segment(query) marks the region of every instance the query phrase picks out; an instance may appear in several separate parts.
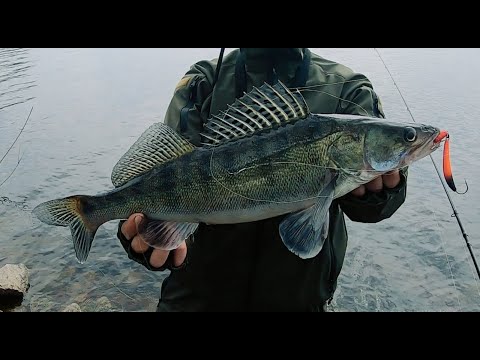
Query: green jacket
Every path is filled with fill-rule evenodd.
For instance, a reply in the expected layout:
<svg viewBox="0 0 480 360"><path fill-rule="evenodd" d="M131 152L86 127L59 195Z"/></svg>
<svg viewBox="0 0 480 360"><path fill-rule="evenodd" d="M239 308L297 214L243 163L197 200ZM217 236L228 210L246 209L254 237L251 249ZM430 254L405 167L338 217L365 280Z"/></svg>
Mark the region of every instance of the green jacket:
<svg viewBox="0 0 480 360"><path fill-rule="evenodd" d="M395 188L357 198L348 195L334 201L330 209L330 222L329 235L320 253L312 259L303 260L292 253L283 245L278 232L279 217L251 223L230 225L209 225L201 224L195 234L187 240L187 261L179 268L167 267L172 271L163 282L158 311L322 311L326 302L332 299L344 260L348 238L344 217L344 213L353 221L374 223L390 217L404 202L406 194L406 172L401 172L401 183ZM193 143L199 145L199 133L209 116L227 108L243 90L249 91L255 86L278 79L290 87L306 87L301 91L312 113L345 113L384 117L380 102L369 80L364 76L344 66L311 53L308 49L294 48L277 49L249 48L234 50L224 57L217 83L212 89L218 59L209 61L205 60L194 64L178 84L166 113L165 122L189 139ZM119 231L119 236L130 257L152 270L165 270L151 268L145 259L149 257L133 253Z"/></svg>

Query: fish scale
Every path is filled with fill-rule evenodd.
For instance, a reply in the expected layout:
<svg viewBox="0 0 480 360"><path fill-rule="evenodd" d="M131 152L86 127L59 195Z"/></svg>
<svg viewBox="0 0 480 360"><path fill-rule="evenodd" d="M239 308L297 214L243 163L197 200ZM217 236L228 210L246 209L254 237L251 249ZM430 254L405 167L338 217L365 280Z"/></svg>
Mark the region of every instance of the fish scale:
<svg viewBox="0 0 480 360"><path fill-rule="evenodd" d="M332 201L384 172L403 168L434 151L440 144L433 142L441 131L431 126L392 121L364 116L336 114L311 114L300 92L292 92L281 83L273 86L265 84L236 100L226 111L212 116L206 123L202 134L204 146L196 147L166 125L157 122L148 128L117 163L112 173L114 189L97 196L76 195L39 204L33 211L39 219L50 225L70 226L77 259L82 263L86 260L98 227L110 220L127 218L134 213L143 213L151 220L138 231L149 245L166 250L174 249L197 229L199 223L214 224L228 224L248 222L284 215L278 229L281 239L288 249L302 258L311 258L321 250L328 232L329 210Z"/></svg>

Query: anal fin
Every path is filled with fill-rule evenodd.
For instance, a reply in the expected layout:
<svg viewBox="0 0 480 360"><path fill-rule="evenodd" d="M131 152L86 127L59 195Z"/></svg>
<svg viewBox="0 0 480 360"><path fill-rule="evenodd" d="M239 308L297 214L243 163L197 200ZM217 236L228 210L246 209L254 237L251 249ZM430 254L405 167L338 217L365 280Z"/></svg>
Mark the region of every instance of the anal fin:
<svg viewBox="0 0 480 360"><path fill-rule="evenodd" d="M150 220L145 225L141 226L138 230L144 241L152 247L164 250L174 250L196 230L199 224L197 223L183 223L168 221L156 221Z"/></svg>

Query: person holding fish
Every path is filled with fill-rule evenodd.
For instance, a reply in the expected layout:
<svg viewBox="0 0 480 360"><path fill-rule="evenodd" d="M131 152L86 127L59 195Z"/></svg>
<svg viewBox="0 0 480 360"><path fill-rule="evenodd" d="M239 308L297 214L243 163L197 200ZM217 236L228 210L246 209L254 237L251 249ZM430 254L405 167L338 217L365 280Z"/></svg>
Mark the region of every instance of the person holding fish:
<svg viewBox="0 0 480 360"><path fill-rule="evenodd" d="M324 191L328 200L318 212L324 211L327 225L320 223L314 237L322 238L320 246L307 244L302 251L295 242L302 242L303 230L297 230L295 223L282 227L283 214L255 221L238 222L230 224L226 221L215 223L202 222L189 230L187 239L169 250L156 247L154 240L145 238L144 230L152 219L138 211L119 223L118 237L129 257L152 271L170 270L170 274L164 279L157 311L325 311L334 294L343 264L348 238L344 214L354 221L368 223L378 222L391 217L405 201L407 185L407 166L398 170L378 172L376 176L354 186L339 198ZM250 115L232 105L246 93L257 91L257 100L267 93L257 89L266 83L272 86L279 82L301 94L310 114L347 114L385 119L381 103L370 82L364 75L355 72L343 65L323 58L306 48L241 48L232 51L223 58L223 49L218 59L200 61L194 64L177 85L165 116L165 123L195 146L213 146L248 128L254 109ZM290 108L301 102L293 97L287 101L280 88L271 87L273 97L283 98L283 106L274 104L275 100L267 99L277 111L257 113L259 127L276 120ZM415 129L411 128L403 135L407 141L416 141ZM283 235L295 230L296 237L286 241ZM339 151L346 153L353 150L346 146ZM245 167L237 171L238 175L250 169ZM326 180L322 171L318 182ZM331 184L336 175L329 174ZM387 164L378 161L371 164ZM227 124L228 115L232 123Z"/></svg>

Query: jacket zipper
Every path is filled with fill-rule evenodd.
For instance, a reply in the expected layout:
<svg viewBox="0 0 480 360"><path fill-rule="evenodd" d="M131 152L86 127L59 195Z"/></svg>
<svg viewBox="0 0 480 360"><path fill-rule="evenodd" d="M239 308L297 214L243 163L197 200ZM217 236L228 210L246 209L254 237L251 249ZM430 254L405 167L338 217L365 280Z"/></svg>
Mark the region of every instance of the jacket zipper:
<svg viewBox="0 0 480 360"><path fill-rule="evenodd" d="M329 250L331 262L330 269L329 285L329 289L330 295L326 302L328 306L332 302L334 293L333 282L334 284L334 275L336 272L336 265L335 256L332 238L329 235L330 248Z"/></svg>
<svg viewBox="0 0 480 360"><path fill-rule="evenodd" d="M181 133L185 132L187 128L188 118L188 112L192 107L194 105L195 99L195 95L194 91L193 91L196 85L197 79L193 79L189 86L189 99L187 103L183 109L182 107L180 118L180 129Z"/></svg>

